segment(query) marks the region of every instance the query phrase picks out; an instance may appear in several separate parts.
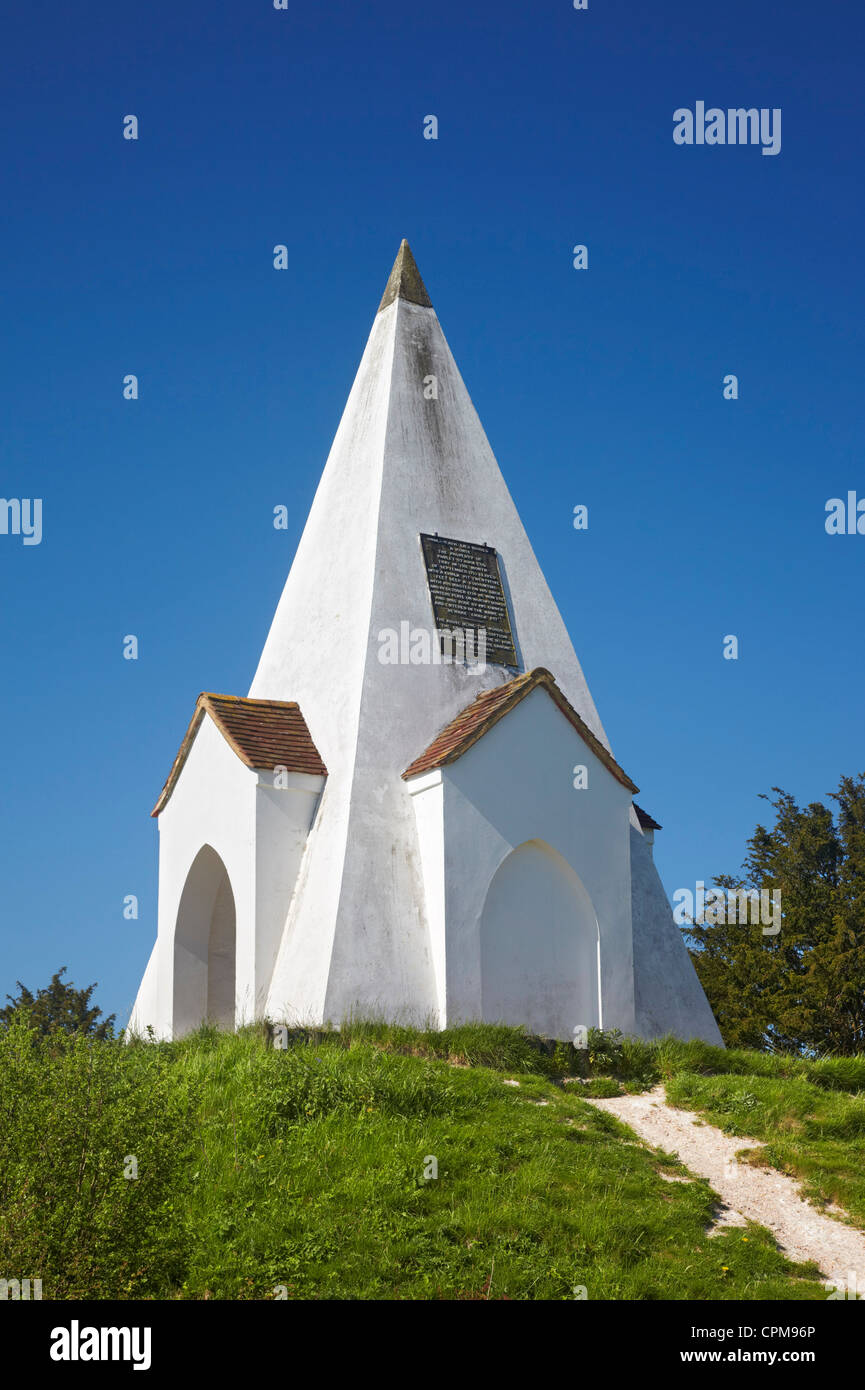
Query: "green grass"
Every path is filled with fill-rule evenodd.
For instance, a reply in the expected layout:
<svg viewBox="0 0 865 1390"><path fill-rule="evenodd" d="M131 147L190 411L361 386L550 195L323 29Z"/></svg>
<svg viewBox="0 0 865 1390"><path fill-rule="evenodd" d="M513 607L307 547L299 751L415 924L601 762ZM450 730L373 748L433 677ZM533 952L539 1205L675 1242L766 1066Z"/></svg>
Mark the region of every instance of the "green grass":
<svg viewBox="0 0 865 1390"><path fill-rule="evenodd" d="M666 1085L670 1103L699 1112L727 1133L766 1141L766 1149L753 1150L750 1161L769 1165L802 1179L803 1194L818 1205L833 1202L843 1207L856 1225L865 1230L865 1093L850 1094L840 1090L828 1090L802 1077L782 1079L754 1075L730 1074L709 1077L681 1071Z"/></svg>
<svg viewBox="0 0 865 1390"><path fill-rule="evenodd" d="M357 1019L336 1030L296 1030L286 1050L272 1049L261 1027L227 1035L206 1029L178 1043L124 1045L58 1038L44 1045L18 1026L0 1035L0 1277L43 1277L43 1297L269 1298L362 1299L572 1299L581 1286L589 1299L824 1299L815 1268L788 1264L762 1228L729 1229L709 1238L714 1198L705 1182L670 1183L660 1175L679 1170L675 1160L634 1143L629 1131L580 1097L642 1088L663 1075L685 1104L702 1109L738 1096L746 1117L783 1122L785 1098L802 1122L820 1125L844 1172L861 1158L861 1134L854 1121L856 1066L775 1072L770 1059L669 1041L653 1045L593 1034L584 1053L503 1027L479 1024L436 1034ZM138 1159L138 1179L123 1178L130 1154Z"/></svg>
<svg viewBox="0 0 865 1390"><path fill-rule="evenodd" d="M640 1086L663 1079L670 1104L699 1112L726 1133L764 1141L766 1148L752 1151L749 1161L774 1167L801 1180L804 1195L819 1207L833 1202L846 1210L853 1224L865 1230L865 1056L811 1059L713 1047L703 1043L664 1039L651 1045L634 1039L623 1041L620 1053L610 1070L629 1086L629 1078L642 1072Z"/></svg>

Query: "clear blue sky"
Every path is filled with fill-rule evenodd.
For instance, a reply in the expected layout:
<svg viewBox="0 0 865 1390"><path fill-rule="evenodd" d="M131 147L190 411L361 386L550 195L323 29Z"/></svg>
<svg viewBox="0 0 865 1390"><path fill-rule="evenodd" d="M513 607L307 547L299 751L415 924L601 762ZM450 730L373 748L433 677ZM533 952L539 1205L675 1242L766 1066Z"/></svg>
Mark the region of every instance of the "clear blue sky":
<svg viewBox="0 0 865 1390"><path fill-rule="evenodd" d="M620 0L551 3L297 4L276 12L270 0L97 4L14 7L4 17L2 67L2 495L44 499L42 545L0 535L3 766L1 999L19 977L35 989L64 963L78 985L98 980L97 1001L125 1021L156 932L157 832L149 815L200 691L246 692L400 238L406 236L571 635L617 757L642 789L639 800L663 825L655 853L668 891L736 869L773 783L811 801L863 767L865 536L828 537L825 500L865 489L863 454L863 9L856 1L746 0L688 6ZM701 99L709 106L782 108L782 151L673 144L673 111ZM739 375L740 400L722 400L724 374ZM139 635L140 660L122 660L124 634ZM589 532L572 529L574 504L589 505ZM122 400L122 378L140 376L140 400ZM122 919L124 894L140 897L139 921ZM139 141L121 139L125 114L139 116ZM272 269L274 244L288 245L291 269ZM726 633L740 638L739 661L721 659ZM290 531L272 529L275 504L289 506ZM574 244L589 246L589 270L572 269ZM439 116L439 141L422 139L428 113Z"/></svg>

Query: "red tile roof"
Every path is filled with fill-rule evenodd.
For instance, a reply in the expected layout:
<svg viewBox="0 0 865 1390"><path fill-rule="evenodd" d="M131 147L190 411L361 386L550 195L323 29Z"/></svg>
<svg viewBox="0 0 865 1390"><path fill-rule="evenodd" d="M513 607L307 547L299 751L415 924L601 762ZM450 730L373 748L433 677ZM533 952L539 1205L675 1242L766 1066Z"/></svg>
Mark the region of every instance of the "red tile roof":
<svg viewBox="0 0 865 1390"><path fill-rule="evenodd" d="M326 776L327 770L314 744L298 704L294 702L253 699L205 692L199 696L194 713L167 780L151 815L158 816L170 798L205 713L209 715L238 758L248 767L258 769L285 767L288 771Z"/></svg>
<svg viewBox="0 0 865 1390"><path fill-rule="evenodd" d="M536 669L493 689L482 693L447 725L426 749L401 775L406 778L439 768L455 761L535 688L545 689L588 747L619 782L635 794L639 790L596 737L559 689L552 674L544 668Z"/></svg>
<svg viewBox="0 0 865 1390"><path fill-rule="evenodd" d="M633 805L642 829L657 830L662 829L662 826L658 823L644 810L634 802Z"/></svg>

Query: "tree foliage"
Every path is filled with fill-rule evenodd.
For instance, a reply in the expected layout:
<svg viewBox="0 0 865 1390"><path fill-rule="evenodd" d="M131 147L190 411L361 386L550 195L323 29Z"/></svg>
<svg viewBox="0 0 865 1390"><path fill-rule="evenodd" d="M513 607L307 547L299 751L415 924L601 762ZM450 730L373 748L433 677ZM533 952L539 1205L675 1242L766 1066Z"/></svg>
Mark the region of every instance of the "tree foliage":
<svg viewBox="0 0 865 1390"><path fill-rule="evenodd" d="M53 975L49 985L37 991L35 996L21 981L17 981L19 992L17 997L6 995L10 1003L0 1010L0 1026L7 1027L19 1019L26 1018L30 1026L43 1036L56 1032L79 1033L103 1040L113 1037L114 1014L100 1021L101 1008L90 1003L96 983L80 990L62 978L68 968L64 966Z"/></svg>
<svg viewBox="0 0 865 1390"><path fill-rule="evenodd" d="M775 810L775 824L770 828L758 824L749 841L741 879L722 875L713 880L720 889L781 889L781 929L776 935L764 934L761 925L732 922L688 926L685 931L692 959L727 1045L810 1055L827 1052L848 1056L865 1051L865 774L842 777L837 792L830 794L835 810L817 801L800 808L792 796L778 788L765 798Z"/></svg>
<svg viewBox="0 0 865 1390"><path fill-rule="evenodd" d="M167 1297L181 1284L187 1265L188 1233L177 1213L186 1193L196 1139L197 1100L193 1077L179 1082L173 1056L161 1047L124 1047L70 1027L39 1035L22 1012L0 1031L0 1269L6 1276L42 1278L45 1299L73 1299Z"/></svg>

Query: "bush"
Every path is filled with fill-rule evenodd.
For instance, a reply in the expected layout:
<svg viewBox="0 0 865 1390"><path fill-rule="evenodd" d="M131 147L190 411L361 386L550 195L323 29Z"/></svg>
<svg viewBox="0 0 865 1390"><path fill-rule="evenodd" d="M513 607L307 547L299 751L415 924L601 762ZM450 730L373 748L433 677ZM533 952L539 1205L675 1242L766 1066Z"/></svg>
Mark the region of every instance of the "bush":
<svg viewBox="0 0 865 1390"><path fill-rule="evenodd" d="M121 1043L59 1032L44 1038L24 1021L14 1021L0 1033L0 1270L6 1278L42 1278L44 1298L98 1298L110 1289L113 1297L141 1297L166 1291L182 1277L186 1254L185 1232L176 1218L191 1145L193 1102L188 1086L178 1087L169 1053L159 1048L124 1048Z"/></svg>

